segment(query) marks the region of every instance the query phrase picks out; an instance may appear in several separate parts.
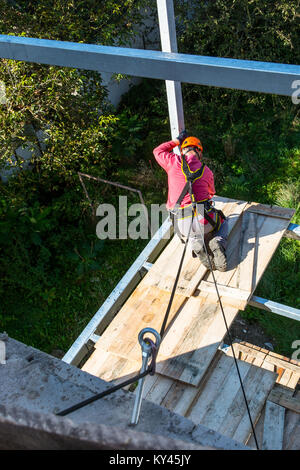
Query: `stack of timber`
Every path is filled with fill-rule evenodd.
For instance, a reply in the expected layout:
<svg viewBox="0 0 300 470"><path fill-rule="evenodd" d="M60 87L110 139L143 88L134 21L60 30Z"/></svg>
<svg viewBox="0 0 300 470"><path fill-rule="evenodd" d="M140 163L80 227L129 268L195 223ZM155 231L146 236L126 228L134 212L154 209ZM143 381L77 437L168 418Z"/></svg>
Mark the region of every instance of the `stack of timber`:
<svg viewBox="0 0 300 470"><path fill-rule="evenodd" d="M294 391L300 379L300 362L286 357L285 357L274 352L240 340L236 339L233 344L235 355L238 359L251 363L257 366L277 373L278 375L276 383ZM231 346L225 349L227 355L233 356Z"/></svg>
<svg viewBox="0 0 300 470"><path fill-rule="evenodd" d="M269 370L277 373L276 383L268 396L266 403L256 424L255 428L255 432L261 449L272 450L300 450L300 362L283 356L252 344L236 339L233 344L235 356L241 360L255 365L261 368ZM233 355L231 347L225 348L226 354L232 357ZM252 435L247 445L254 446L255 443Z"/></svg>
<svg viewBox="0 0 300 470"><path fill-rule="evenodd" d="M197 259L192 258L190 250L187 250L180 277L157 360L156 374L145 378L144 398L166 407L191 419L238 441L247 443L252 433L233 359L218 350L226 333L226 327L215 291L212 275ZM120 382L139 372L141 365L141 348L137 340L139 332L147 326L160 331L170 297L183 249L181 241L175 234L164 250L96 343L94 351L82 369L107 381ZM229 219L229 235L227 252L228 269L225 273L214 271L228 327L239 312L245 308L274 253L294 213L292 209L215 197L215 204ZM251 412L253 422L258 421L268 396L277 380L277 373L246 361L238 360Z"/></svg>

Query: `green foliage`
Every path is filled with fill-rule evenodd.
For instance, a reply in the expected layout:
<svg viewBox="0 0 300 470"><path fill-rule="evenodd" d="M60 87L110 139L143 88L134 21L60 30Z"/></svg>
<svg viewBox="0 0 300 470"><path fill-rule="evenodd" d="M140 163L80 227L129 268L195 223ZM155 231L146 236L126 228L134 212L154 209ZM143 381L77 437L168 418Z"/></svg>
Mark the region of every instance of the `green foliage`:
<svg viewBox="0 0 300 470"><path fill-rule="evenodd" d="M194 2L192 8L187 9L187 3L177 0L175 4L181 27L181 32L179 40L179 46L180 52L195 54L253 60L288 63L294 64L298 63L297 59L299 40L297 21L299 4L297 0L278 0L271 2L264 0L210 0L200 3Z"/></svg>
<svg viewBox="0 0 300 470"><path fill-rule="evenodd" d="M139 120L139 136L141 143L142 154L138 156L147 161L152 160L152 151L154 147L163 141L170 139L170 129L168 116L167 97L164 83L157 80L143 79L140 84L133 87L126 93L122 96L122 100L118 109L119 116L127 116ZM128 133L129 139L132 135Z"/></svg>
<svg viewBox="0 0 300 470"><path fill-rule="evenodd" d="M0 134L0 164L4 167L13 163L12 157L17 148L30 146L36 153L34 170L44 179L54 178L55 182L70 183L75 172L95 167L98 174L105 174L118 156L116 150L111 148L111 142L116 136L115 125L118 120L106 102L107 93L101 82L101 75L96 72L1 59L0 80L5 86L7 103L0 106L1 129ZM112 0L100 3L93 0L82 2L67 2L50 0L30 2L21 0L17 2L0 1L0 33L57 40L120 45L127 44L136 33L136 27L142 23L145 13L143 9L144 1L127 0L121 4ZM40 144L35 132L41 129L47 134L46 149ZM20 168L24 168L24 161L19 157L16 163ZM116 144L120 147L125 140L118 134L119 140ZM137 127L137 118L131 127Z"/></svg>
<svg viewBox="0 0 300 470"><path fill-rule="evenodd" d="M127 0L120 2L112 0L99 1L93 0L78 1L48 0L37 0L33 1L21 0L16 1L1 0L0 7L0 26L2 34L10 34L64 41L92 43L97 43L105 45L113 45L117 40L117 45L122 45L135 34L137 25L142 23L144 14L142 7L147 3L142 0Z"/></svg>
<svg viewBox="0 0 300 470"><path fill-rule="evenodd" d="M33 173L27 181L23 175L11 179L7 185L0 187L0 254L2 262L0 268L0 295L1 299L0 318L0 328L15 338L48 352L56 348L67 350L80 333L95 312L107 297L122 275L146 244L148 240L117 240L103 241L96 238L95 226L91 224L90 215L79 184L72 186L67 193L56 194L52 191L46 194L37 177ZM114 202L110 194L109 201Z"/></svg>

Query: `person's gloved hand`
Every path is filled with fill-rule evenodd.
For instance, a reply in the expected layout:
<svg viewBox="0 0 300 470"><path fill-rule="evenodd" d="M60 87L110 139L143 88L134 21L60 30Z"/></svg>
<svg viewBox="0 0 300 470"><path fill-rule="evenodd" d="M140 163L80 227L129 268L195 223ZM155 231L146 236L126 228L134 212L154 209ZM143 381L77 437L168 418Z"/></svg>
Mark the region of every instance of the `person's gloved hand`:
<svg viewBox="0 0 300 470"><path fill-rule="evenodd" d="M176 139L177 141L178 139L180 146L184 140L188 137L188 132L187 134L186 130L183 130L183 132L182 130Z"/></svg>

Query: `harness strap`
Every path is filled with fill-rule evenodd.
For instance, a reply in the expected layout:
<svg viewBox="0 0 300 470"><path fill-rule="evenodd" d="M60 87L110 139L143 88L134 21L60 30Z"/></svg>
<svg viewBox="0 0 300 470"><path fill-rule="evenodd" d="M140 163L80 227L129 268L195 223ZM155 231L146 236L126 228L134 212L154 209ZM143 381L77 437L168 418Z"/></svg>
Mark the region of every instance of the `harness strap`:
<svg viewBox="0 0 300 470"><path fill-rule="evenodd" d="M201 178L204 173L205 165L203 164L201 168L200 168L194 172L191 171L187 163L183 154L182 155L181 168L186 180L186 183L175 205L175 207L181 206L180 205L187 192L189 192L192 203L196 203L194 195L192 191L192 185L196 180ZM206 201L201 201L197 202L204 205L204 217L207 221L213 228L215 230L220 227L220 217L218 221L214 221L209 215L207 210L205 206L208 202L208 200L204 200ZM171 219L174 225L174 220L175 214L171 212L172 214ZM218 213L218 211L212 207L213 210Z"/></svg>

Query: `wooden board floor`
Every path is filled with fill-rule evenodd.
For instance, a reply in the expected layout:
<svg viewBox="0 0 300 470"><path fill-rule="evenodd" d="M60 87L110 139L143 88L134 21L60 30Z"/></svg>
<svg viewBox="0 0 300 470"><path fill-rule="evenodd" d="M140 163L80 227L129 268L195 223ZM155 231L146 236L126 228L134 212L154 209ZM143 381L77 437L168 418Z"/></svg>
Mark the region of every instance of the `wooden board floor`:
<svg viewBox="0 0 300 470"><path fill-rule="evenodd" d="M218 355L218 349L226 333L225 323L216 295L211 273L187 252L164 336L157 360L157 372L153 377L147 376L145 382L145 398L154 401L194 420L199 420L197 409L205 423L209 423L212 429L224 430L223 415L214 408L209 414L201 407L204 402L202 392L205 382L208 387L218 382L218 369L227 370L228 397L233 389L236 403L240 403L239 389L230 388L234 377L232 358ZM159 331L167 308L183 248L179 238L175 235L99 339L95 346L95 350L82 369L108 381L122 381L140 371L141 363L141 348L138 342L138 334L144 327L151 327ZM232 323L239 310L245 308L274 253L293 215L294 210L216 197L216 206L224 211L229 219L230 232L227 250L228 272L214 272L218 286L228 327ZM256 380L261 400L258 404L253 394L253 412L256 420L277 377L276 370L261 369L254 364L240 362L249 388L250 397ZM249 429L243 416L239 415L232 425L231 431L226 434L244 442L249 436ZM229 397L226 407L229 415L237 409ZM217 399L214 406L222 408ZM211 421L215 415L215 424Z"/></svg>
<svg viewBox="0 0 300 470"><path fill-rule="evenodd" d="M276 404L282 415L281 423L277 421L275 429L273 430L274 436L277 442L274 447L274 441L269 445L268 450L300 450L300 414L283 406ZM264 448L264 435L266 432L265 427L269 424L265 422L265 417L266 407L269 402L268 399L255 426L255 433L260 448ZM255 448L255 442L252 433L247 444L250 447ZM298 391L298 401L300 401L300 395ZM280 445L277 444L280 437L281 439Z"/></svg>

